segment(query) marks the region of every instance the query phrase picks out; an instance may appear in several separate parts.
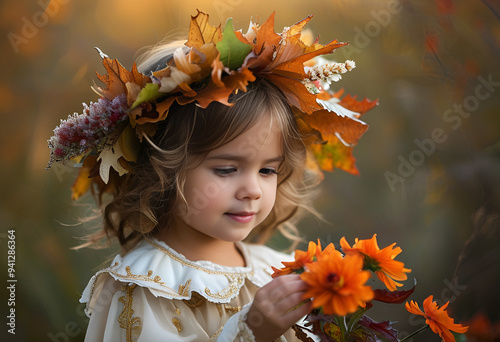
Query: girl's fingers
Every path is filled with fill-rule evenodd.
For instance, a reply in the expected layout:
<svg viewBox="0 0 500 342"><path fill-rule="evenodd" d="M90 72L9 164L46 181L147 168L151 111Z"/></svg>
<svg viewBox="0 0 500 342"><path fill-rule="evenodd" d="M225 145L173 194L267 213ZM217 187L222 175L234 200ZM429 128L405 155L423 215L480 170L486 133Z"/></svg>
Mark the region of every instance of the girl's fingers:
<svg viewBox="0 0 500 342"><path fill-rule="evenodd" d="M308 303L310 301L304 302L303 297L303 292L299 292L291 295L283 299L279 302L275 303L275 308L277 312L284 314L297 309Z"/></svg>
<svg viewBox="0 0 500 342"><path fill-rule="evenodd" d="M307 288L307 284L299 278L301 277L297 275L290 276L282 276L280 281L279 278L262 288L267 295L274 304L280 301L294 293L299 292L304 292Z"/></svg>
<svg viewBox="0 0 500 342"><path fill-rule="evenodd" d="M300 306L294 309L289 311L282 316L282 319L291 322L296 322L300 319L312 311L312 302L308 300L307 302L306 302Z"/></svg>

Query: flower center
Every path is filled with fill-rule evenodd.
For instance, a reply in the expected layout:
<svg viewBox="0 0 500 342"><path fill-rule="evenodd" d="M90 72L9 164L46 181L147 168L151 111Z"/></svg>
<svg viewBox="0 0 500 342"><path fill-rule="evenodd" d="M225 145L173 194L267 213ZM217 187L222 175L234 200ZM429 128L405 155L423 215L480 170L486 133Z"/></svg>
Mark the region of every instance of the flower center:
<svg viewBox="0 0 500 342"><path fill-rule="evenodd" d="M343 277L338 275L335 273L332 272L327 274L326 280L329 286L334 289L337 289L342 287L344 283L344 279Z"/></svg>

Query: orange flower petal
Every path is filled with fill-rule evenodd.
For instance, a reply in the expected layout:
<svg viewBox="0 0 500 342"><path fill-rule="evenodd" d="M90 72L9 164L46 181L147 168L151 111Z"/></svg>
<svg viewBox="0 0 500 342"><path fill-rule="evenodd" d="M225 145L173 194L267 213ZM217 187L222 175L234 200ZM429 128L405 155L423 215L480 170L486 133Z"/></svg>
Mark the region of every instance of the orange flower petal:
<svg viewBox="0 0 500 342"><path fill-rule="evenodd" d="M362 270L363 258L358 255L347 255L343 258L339 251L329 249L329 253L324 253L320 254L317 261L307 265L306 272L301 274L301 278L309 285L309 289L305 293L304 298L309 298L313 297L313 307L323 307L323 312L328 315L345 315L356 311L360 306L364 306L366 302L372 300L374 295L371 287L364 285L370 276L369 272Z"/></svg>
<svg viewBox="0 0 500 342"><path fill-rule="evenodd" d="M347 254L359 254L365 258L366 269L370 269L374 271L378 277L386 286L391 291L395 291L398 286L404 285L395 281L402 281L408 279L406 274L412 271L404 267L404 263L393 259L403 251L400 247L395 247L396 243L394 243L382 249L379 248L375 233L372 238L364 240L355 239L355 244L351 247L343 236L340 241L343 252Z"/></svg>

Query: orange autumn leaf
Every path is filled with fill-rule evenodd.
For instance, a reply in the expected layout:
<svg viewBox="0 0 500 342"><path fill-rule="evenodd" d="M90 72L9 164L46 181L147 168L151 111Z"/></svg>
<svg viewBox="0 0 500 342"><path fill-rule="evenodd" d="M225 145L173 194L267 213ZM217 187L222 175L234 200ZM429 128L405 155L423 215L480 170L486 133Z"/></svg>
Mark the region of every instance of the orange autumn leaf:
<svg viewBox="0 0 500 342"><path fill-rule="evenodd" d="M336 49L347 44L335 40L325 45L314 43L309 47L300 40L301 31L312 16L307 17L290 27L285 29L280 35L274 32L274 12L259 29L256 34L253 52L255 56L250 58L244 65L256 74L261 73L267 78L271 80L284 94L291 105L296 107L307 114L311 114L315 111L321 109L316 100L316 95L310 93L301 81L308 77L304 70L304 63L318 55L331 53Z"/></svg>
<svg viewBox="0 0 500 342"><path fill-rule="evenodd" d="M355 164L356 159L352 156L352 147L348 147L346 146L336 138L335 138L324 144L311 145L309 149L315 157L318 165L322 170L332 172L335 168L340 169L354 175L359 175L359 171Z"/></svg>
<svg viewBox="0 0 500 342"><path fill-rule="evenodd" d="M213 64L212 77L208 85L197 94L196 101L201 108L206 108L211 102L216 101L228 106L233 105L228 102L229 95L235 91L246 91L247 84L254 81L255 77L251 71L246 68L242 68L236 71L233 71L228 75L222 78L222 71L224 67L221 61L217 58Z"/></svg>
<svg viewBox="0 0 500 342"><path fill-rule="evenodd" d="M352 96L349 94L345 96L344 96L339 103L342 106L354 112L356 112L360 114L360 116L372 109L378 105L378 100L374 100L372 101L365 98L361 101L357 101L357 96Z"/></svg>
<svg viewBox="0 0 500 342"><path fill-rule="evenodd" d="M279 74L282 72L292 72L298 76L300 75L300 79L303 79L307 77L307 75L304 69L304 63L312 59L317 56L331 53L338 48L347 45L347 43L340 43L336 40L333 41L324 46L320 44L315 44L310 47L305 46L301 41L299 36L292 40L298 41L295 46L303 45L302 49L306 51L311 50L311 47L316 47L313 51L302 54L304 52L296 48L295 51L299 52L298 56L292 59L279 64L275 68L275 73ZM287 44L286 47L290 49L289 45L293 46L295 44ZM279 63L280 59L276 58L275 63Z"/></svg>
<svg viewBox="0 0 500 342"><path fill-rule="evenodd" d="M325 109L314 112L314 115L303 115L302 119L313 128L319 131L325 141L335 141L335 138L340 138L349 146L355 145L361 137L368 129L368 125L367 125L361 121L354 120L348 117L338 115L338 114Z"/></svg>
<svg viewBox="0 0 500 342"><path fill-rule="evenodd" d="M106 56L101 54L103 57L103 64L107 72L106 76L96 73L99 80L105 84L106 88L103 89L99 87L97 89L98 93L110 100L112 100L116 97L123 94L128 94L127 83L133 83L142 88L148 83L151 83L151 79L147 76L139 72L138 71L135 62L134 63L131 71L129 71L122 66L116 59L111 59Z"/></svg>
<svg viewBox="0 0 500 342"><path fill-rule="evenodd" d="M426 322L434 333L438 334L442 338L444 342L455 342L455 339L450 330L458 333L464 333L468 330L468 326L463 326L459 324L455 324L453 319L448 314L446 310L449 304L449 301L440 308L439 308L436 302L433 301L433 296L431 295L424 300L423 305L423 312L415 301L405 302L405 307L411 314L420 315L426 318Z"/></svg>
<svg viewBox="0 0 500 342"><path fill-rule="evenodd" d="M301 128L303 132L312 131L317 132L320 141L326 142L319 145L310 145L309 148L316 158L319 166L323 170L332 172L335 167L355 175L359 174L352 152L353 148L364 133L368 130L368 125L358 119L362 114L371 109L378 104L377 100L371 101L365 99L362 101L357 101L355 97L348 95L339 100L343 93L342 89L336 93L330 94L323 92L319 94L320 102L326 108L314 112L310 115L305 115L302 113L295 113L304 121L303 126L309 126L309 128Z"/></svg>
<svg viewBox="0 0 500 342"><path fill-rule="evenodd" d="M271 62L275 50L275 46L277 46L281 40L281 36L274 31L274 20L275 12L273 12L267 20L261 25L255 38L255 44L253 50L255 57L250 58L246 66L253 70L258 71L262 70Z"/></svg>
<svg viewBox="0 0 500 342"><path fill-rule="evenodd" d="M319 105L316 100L316 96L308 91L300 81L287 78L272 74L270 74L265 77L268 79L280 89L286 97L289 104L309 114L321 109Z"/></svg>
<svg viewBox="0 0 500 342"><path fill-rule="evenodd" d="M76 179L71 188L72 195L71 196L72 200L76 200L78 199L89 190L93 182L92 178L91 178L90 174L96 165L97 161L97 157L93 155L90 155L85 158L82 166L80 167L78 175Z"/></svg>

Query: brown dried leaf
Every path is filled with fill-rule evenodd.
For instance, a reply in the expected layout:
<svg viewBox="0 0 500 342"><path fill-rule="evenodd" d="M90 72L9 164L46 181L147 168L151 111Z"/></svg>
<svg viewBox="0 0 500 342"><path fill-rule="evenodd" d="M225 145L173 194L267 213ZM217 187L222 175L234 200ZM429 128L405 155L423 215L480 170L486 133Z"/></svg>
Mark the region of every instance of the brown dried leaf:
<svg viewBox="0 0 500 342"><path fill-rule="evenodd" d="M198 10L197 16L192 16L189 30L188 39L185 46L192 47L200 47L205 44L212 43L216 44L218 42L222 39L222 32L220 26L216 27L209 25L209 15L202 12Z"/></svg>
<svg viewBox="0 0 500 342"><path fill-rule="evenodd" d="M129 71L122 66L116 59L111 59L107 57L103 57L103 64L107 72L106 75L97 74L98 79L105 84L106 88L97 88L100 94L110 100L112 100L117 96L123 94L127 94L127 89L126 85L128 82L137 84L142 89L146 84L151 82L151 79L138 71L135 63L133 64L132 71Z"/></svg>

